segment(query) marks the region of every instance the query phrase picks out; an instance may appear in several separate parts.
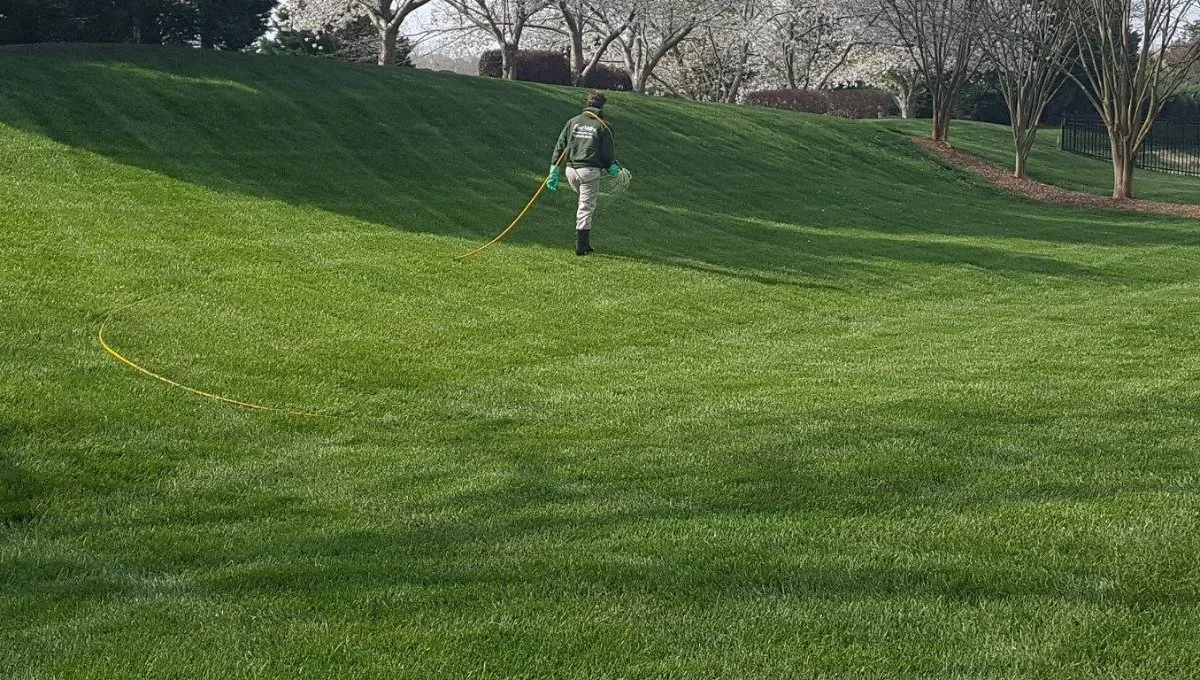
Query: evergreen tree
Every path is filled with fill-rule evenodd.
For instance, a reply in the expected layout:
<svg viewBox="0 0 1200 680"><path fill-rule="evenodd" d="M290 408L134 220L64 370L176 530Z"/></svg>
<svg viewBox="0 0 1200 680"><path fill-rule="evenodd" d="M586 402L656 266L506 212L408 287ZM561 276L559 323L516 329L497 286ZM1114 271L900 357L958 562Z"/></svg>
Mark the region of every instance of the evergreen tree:
<svg viewBox="0 0 1200 680"><path fill-rule="evenodd" d="M264 32L275 0L0 0L0 44L58 41L71 42L120 42L188 44L206 48L236 50L245 48Z"/></svg>

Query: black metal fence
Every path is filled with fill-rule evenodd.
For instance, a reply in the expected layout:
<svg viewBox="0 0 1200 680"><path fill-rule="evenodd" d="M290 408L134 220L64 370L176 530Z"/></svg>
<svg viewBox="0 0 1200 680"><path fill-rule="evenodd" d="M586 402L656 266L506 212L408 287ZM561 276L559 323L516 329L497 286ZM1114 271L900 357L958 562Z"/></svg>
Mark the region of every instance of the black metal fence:
<svg viewBox="0 0 1200 680"><path fill-rule="evenodd" d="M1166 120L1160 120L1155 122L1136 160L1136 167L1155 171L1196 176L1200 176L1200 123ZM1107 131L1102 121L1095 117L1070 116L1063 119L1060 140L1062 150L1111 161L1111 149Z"/></svg>

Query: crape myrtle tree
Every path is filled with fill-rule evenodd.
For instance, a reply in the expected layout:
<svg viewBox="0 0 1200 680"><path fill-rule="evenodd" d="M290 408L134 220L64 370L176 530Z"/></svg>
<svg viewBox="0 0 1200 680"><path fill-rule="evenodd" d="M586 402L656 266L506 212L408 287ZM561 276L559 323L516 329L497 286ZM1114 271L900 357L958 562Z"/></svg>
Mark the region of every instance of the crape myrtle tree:
<svg viewBox="0 0 1200 680"><path fill-rule="evenodd" d="M932 102L933 115L932 138L935 142L947 143L951 111L955 98L980 63L980 55L977 47L982 7L985 0L880 0L883 18L920 69Z"/></svg>
<svg viewBox="0 0 1200 680"><path fill-rule="evenodd" d="M557 0L442 0L443 5L451 9L451 19L457 21L456 29L461 32L477 31L486 34L501 51L503 79L516 80L517 54L527 30L547 27L538 22L549 16L547 11L557 7Z"/></svg>
<svg viewBox="0 0 1200 680"><path fill-rule="evenodd" d="M1131 199L1136 159L1154 122L1166 101L1174 94L1200 57L1197 44L1184 41L1188 21L1197 6L1197 0L1069 0L1070 21L1076 43L1077 66L1067 73L1084 91L1106 126L1110 142L1114 179L1113 198Z"/></svg>
<svg viewBox="0 0 1200 680"><path fill-rule="evenodd" d="M981 19L980 46L999 78L1000 87L1008 110L1015 151L1014 177L1025 178L1028 158L1046 107L1065 82L1071 52L1074 48L1074 32L1067 16L1067 0L986 0Z"/></svg>
<svg viewBox="0 0 1200 680"><path fill-rule="evenodd" d="M377 56L376 63L380 65L393 65L397 63L401 25L413 13L433 0L284 0L283 5L298 30L321 31L331 27L338 29L363 16L367 17L378 33Z"/></svg>

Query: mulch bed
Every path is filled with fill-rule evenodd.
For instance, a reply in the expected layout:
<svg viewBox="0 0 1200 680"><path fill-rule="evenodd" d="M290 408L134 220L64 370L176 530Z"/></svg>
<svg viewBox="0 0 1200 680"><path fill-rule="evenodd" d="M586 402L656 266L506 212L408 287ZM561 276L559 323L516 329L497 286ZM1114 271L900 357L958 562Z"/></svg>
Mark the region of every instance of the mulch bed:
<svg viewBox="0 0 1200 680"><path fill-rule="evenodd" d="M962 168L994 184L1004 190L1025 197L1050 204L1125 210L1166 214L1171 216L1200 219L1200 205L1180 204L1134 199L1119 200L1070 190L1045 184L1031 179L1014 178L1011 170L1002 168L980 158L942 143L937 143L927 138L913 137L919 145L954 165Z"/></svg>

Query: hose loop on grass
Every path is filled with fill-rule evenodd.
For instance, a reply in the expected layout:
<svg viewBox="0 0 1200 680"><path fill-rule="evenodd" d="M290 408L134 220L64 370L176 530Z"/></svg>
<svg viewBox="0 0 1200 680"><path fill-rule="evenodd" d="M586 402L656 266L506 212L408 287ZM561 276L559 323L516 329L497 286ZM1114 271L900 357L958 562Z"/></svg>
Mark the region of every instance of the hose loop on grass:
<svg viewBox="0 0 1200 680"><path fill-rule="evenodd" d="M151 298L146 298L112 311L101 321L97 333L97 337L100 345L108 354L123 364L132 368L145 375L155 379L169 386L177 388L199 396L252 411L259 412L271 412L294 416L312 418L326 418L331 417L325 414L301 411L274 407L248 402L241 401L204 391L184 385L152 371L123 356L106 342L104 335L105 326L115 313Z"/></svg>

